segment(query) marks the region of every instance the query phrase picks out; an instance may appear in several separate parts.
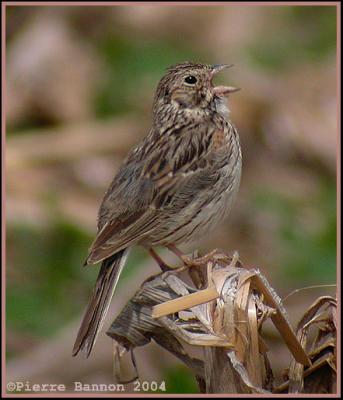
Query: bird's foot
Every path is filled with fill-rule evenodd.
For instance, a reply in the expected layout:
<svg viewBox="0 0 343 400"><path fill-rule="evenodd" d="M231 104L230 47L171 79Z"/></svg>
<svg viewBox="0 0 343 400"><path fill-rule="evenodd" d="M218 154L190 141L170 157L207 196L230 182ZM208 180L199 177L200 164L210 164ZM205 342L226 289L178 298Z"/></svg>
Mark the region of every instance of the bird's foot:
<svg viewBox="0 0 343 400"><path fill-rule="evenodd" d="M184 265L182 268L186 269L190 267L199 267L206 264L208 261L215 257L216 253L221 252L217 249L215 249L205 255L200 257L195 254L191 256L186 255L174 245L168 245L167 248L180 258L183 261Z"/></svg>
<svg viewBox="0 0 343 400"><path fill-rule="evenodd" d="M186 265L190 266L194 266L199 267L208 263L208 261L209 261L215 257L215 255L220 251L217 249L215 249L210 252L206 254L203 256L198 256L194 254L193 253L192 257L186 256L184 256L183 260Z"/></svg>

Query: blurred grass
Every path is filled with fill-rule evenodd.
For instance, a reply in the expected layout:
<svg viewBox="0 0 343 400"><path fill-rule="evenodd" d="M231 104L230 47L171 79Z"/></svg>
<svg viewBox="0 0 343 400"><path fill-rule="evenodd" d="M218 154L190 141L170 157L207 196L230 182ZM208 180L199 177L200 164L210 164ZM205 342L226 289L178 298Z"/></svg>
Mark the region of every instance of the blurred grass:
<svg viewBox="0 0 343 400"><path fill-rule="evenodd" d="M322 180L317 193L314 197L301 199L283 196L278 193L268 190L257 190L252 201L255 208L271 214L277 222L278 227L276 241L280 245L281 253L278 261L280 268L280 280L287 284L297 285L302 284L315 284L336 283L336 277L336 187L334 181ZM313 225L312 221L319 221Z"/></svg>
<svg viewBox="0 0 343 400"><path fill-rule="evenodd" d="M7 311L8 325L14 329L25 331L38 336L46 336L57 330L67 321L74 317L80 305L80 292L81 286L87 284L86 280L87 274L83 274L80 265L84 257L87 244L90 240L87 234L66 221L59 221L42 230L32 226L24 225L17 225L9 227L7 233L7 240L8 256L11 261L10 267L15 271L20 271L20 276L11 276L11 270L9 274L7 296Z"/></svg>
<svg viewBox="0 0 343 400"><path fill-rule="evenodd" d="M252 65L268 70L270 72L274 71L278 73L281 71L303 62L312 62L321 61L328 55L335 51L336 41L336 8L332 6L322 7L309 6L301 7L290 7L278 8L275 18L279 19L278 28L278 32L271 35L267 35L262 39L258 36L253 44L246 50Z"/></svg>
<svg viewBox="0 0 343 400"><path fill-rule="evenodd" d="M98 45L98 54L107 67L107 73L95 101L95 107L97 116L101 118L124 113L132 110L132 99L136 99L136 94L142 86L142 80L146 79L149 87L154 86L159 79L164 68L176 63L199 58L199 54L195 54L192 48L182 43L170 41L152 40L146 42L138 41L122 36L115 36L111 35L103 39Z"/></svg>
<svg viewBox="0 0 343 400"><path fill-rule="evenodd" d="M163 393L199 393L198 386L194 376L190 370L186 367L181 364L173 367L168 368L164 371L163 376L165 376L166 386L166 391Z"/></svg>
<svg viewBox="0 0 343 400"><path fill-rule="evenodd" d="M78 227L65 220L53 221L47 228L41 229L34 226L21 224L8 227L7 234L7 253L10 261L7 284L7 322L9 328L24 332L39 337L46 337L55 333L69 321L73 320L84 308L90 295L90 291L95 282L99 266L84 268L82 266L83 261L86 257L88 248L93 238ZM127 280L146 255L142 249L135 249L130 256L119 283L120 286Z"/></svg>

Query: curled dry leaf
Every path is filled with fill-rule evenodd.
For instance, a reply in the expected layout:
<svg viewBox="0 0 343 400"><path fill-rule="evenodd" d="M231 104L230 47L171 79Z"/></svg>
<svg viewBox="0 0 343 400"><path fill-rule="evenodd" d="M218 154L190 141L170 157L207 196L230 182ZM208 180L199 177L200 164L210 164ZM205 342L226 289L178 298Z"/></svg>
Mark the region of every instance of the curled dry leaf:
<svg viewBox="0 0 343 400"><path fill-rule="evenodd" d="M336 382L336 337L337 327L336 320L337 300L330 296L324 296L317 299L304 314L297 326L297 338L307 350L312 363L310 367L306 368L293 359L289 368L288 377L284 383L276 388L274 392L303 393L331 393L335 392Z"/></svg>
<svg viewBox="0 0 343 400"><path fill-rule="evenodd" d="M325 365L333 368L335 361L331 350L335 348L334 337L336 329L333 316L335 312L335 299L327 297L318 299L305 314L294 333L280 299L260 271L256 269L248 270L242 267L237 254L232 257L219 250L210 253L211 257L204 257L204 265L200 267L183 267L153 276L146 281L112 324L108 334L125 350L132 353L132 362L134 366L133 351L135 347L144 345L153 340L184 362L194 373L202 392L211 393L267 393L306 389L309 377ZM272 321L290 352L294 360L289 371L289 380L275 389L272 367L267 356L268 349L263 339L262 326L268 319ZM195 282L191 285L187 283L184 275L191 268L197 268L197 273L206 284L200 290ZM203 347L203 359L196 359L188 355L184 343L192 346ZM309 341L307 332L312 327L317 327L318 333L313 343ZM116 376L120 376L119 369L120 350L116 350Z"/></svg>

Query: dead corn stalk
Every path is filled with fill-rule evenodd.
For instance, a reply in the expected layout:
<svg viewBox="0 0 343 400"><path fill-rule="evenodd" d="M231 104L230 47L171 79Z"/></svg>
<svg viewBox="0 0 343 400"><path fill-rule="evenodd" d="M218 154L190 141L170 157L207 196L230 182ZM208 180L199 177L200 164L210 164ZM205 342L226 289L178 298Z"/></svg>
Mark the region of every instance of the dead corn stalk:
<svg viewBox="0 0 343 400"><path fill-rule="evenodd" d="M125 381L121 375L120 360L124 353L130 351L136 375L127 381L133 381L138 375L133 353L134 348L149 343L151 339L183 361L193 372L199 385L199 391L207 393L312 393L331 392L334 387L336 372L336 327L335 322L336 300L330 297L319 298L305 314L294 333L280 299L262 274L256 269L248 270L242 267L236 254L232 257L221 251L215 251L202 267L187 269L192 280L176 271L159 274L147 279L115 320L107 333L115 341L115 374L118 381ZM293 357L285 382L275 387L273 371L267 356L268 349L262 337L262 326L268 318L272 321ZM203 359L192 358L185 349L184 344L203 347ZM319 371L324 371L331 379L325 379L326 386L318 384L318 379L311 379ZM317 327L317 335L314 341L308 342L308 330Z"/></svg>

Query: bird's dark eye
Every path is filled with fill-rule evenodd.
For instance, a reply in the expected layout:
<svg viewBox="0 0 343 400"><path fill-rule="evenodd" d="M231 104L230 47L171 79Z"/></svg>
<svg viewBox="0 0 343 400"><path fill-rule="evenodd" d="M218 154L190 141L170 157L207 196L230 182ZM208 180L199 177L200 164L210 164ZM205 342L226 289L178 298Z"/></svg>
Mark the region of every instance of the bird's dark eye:
<svg viewBox="0 0 343 400"><path fill-rule="evenodd" d="M187 76L184 80L187 84L195 84L197 82L197 78L195 76L189 75L191 76Z"/></svg>

